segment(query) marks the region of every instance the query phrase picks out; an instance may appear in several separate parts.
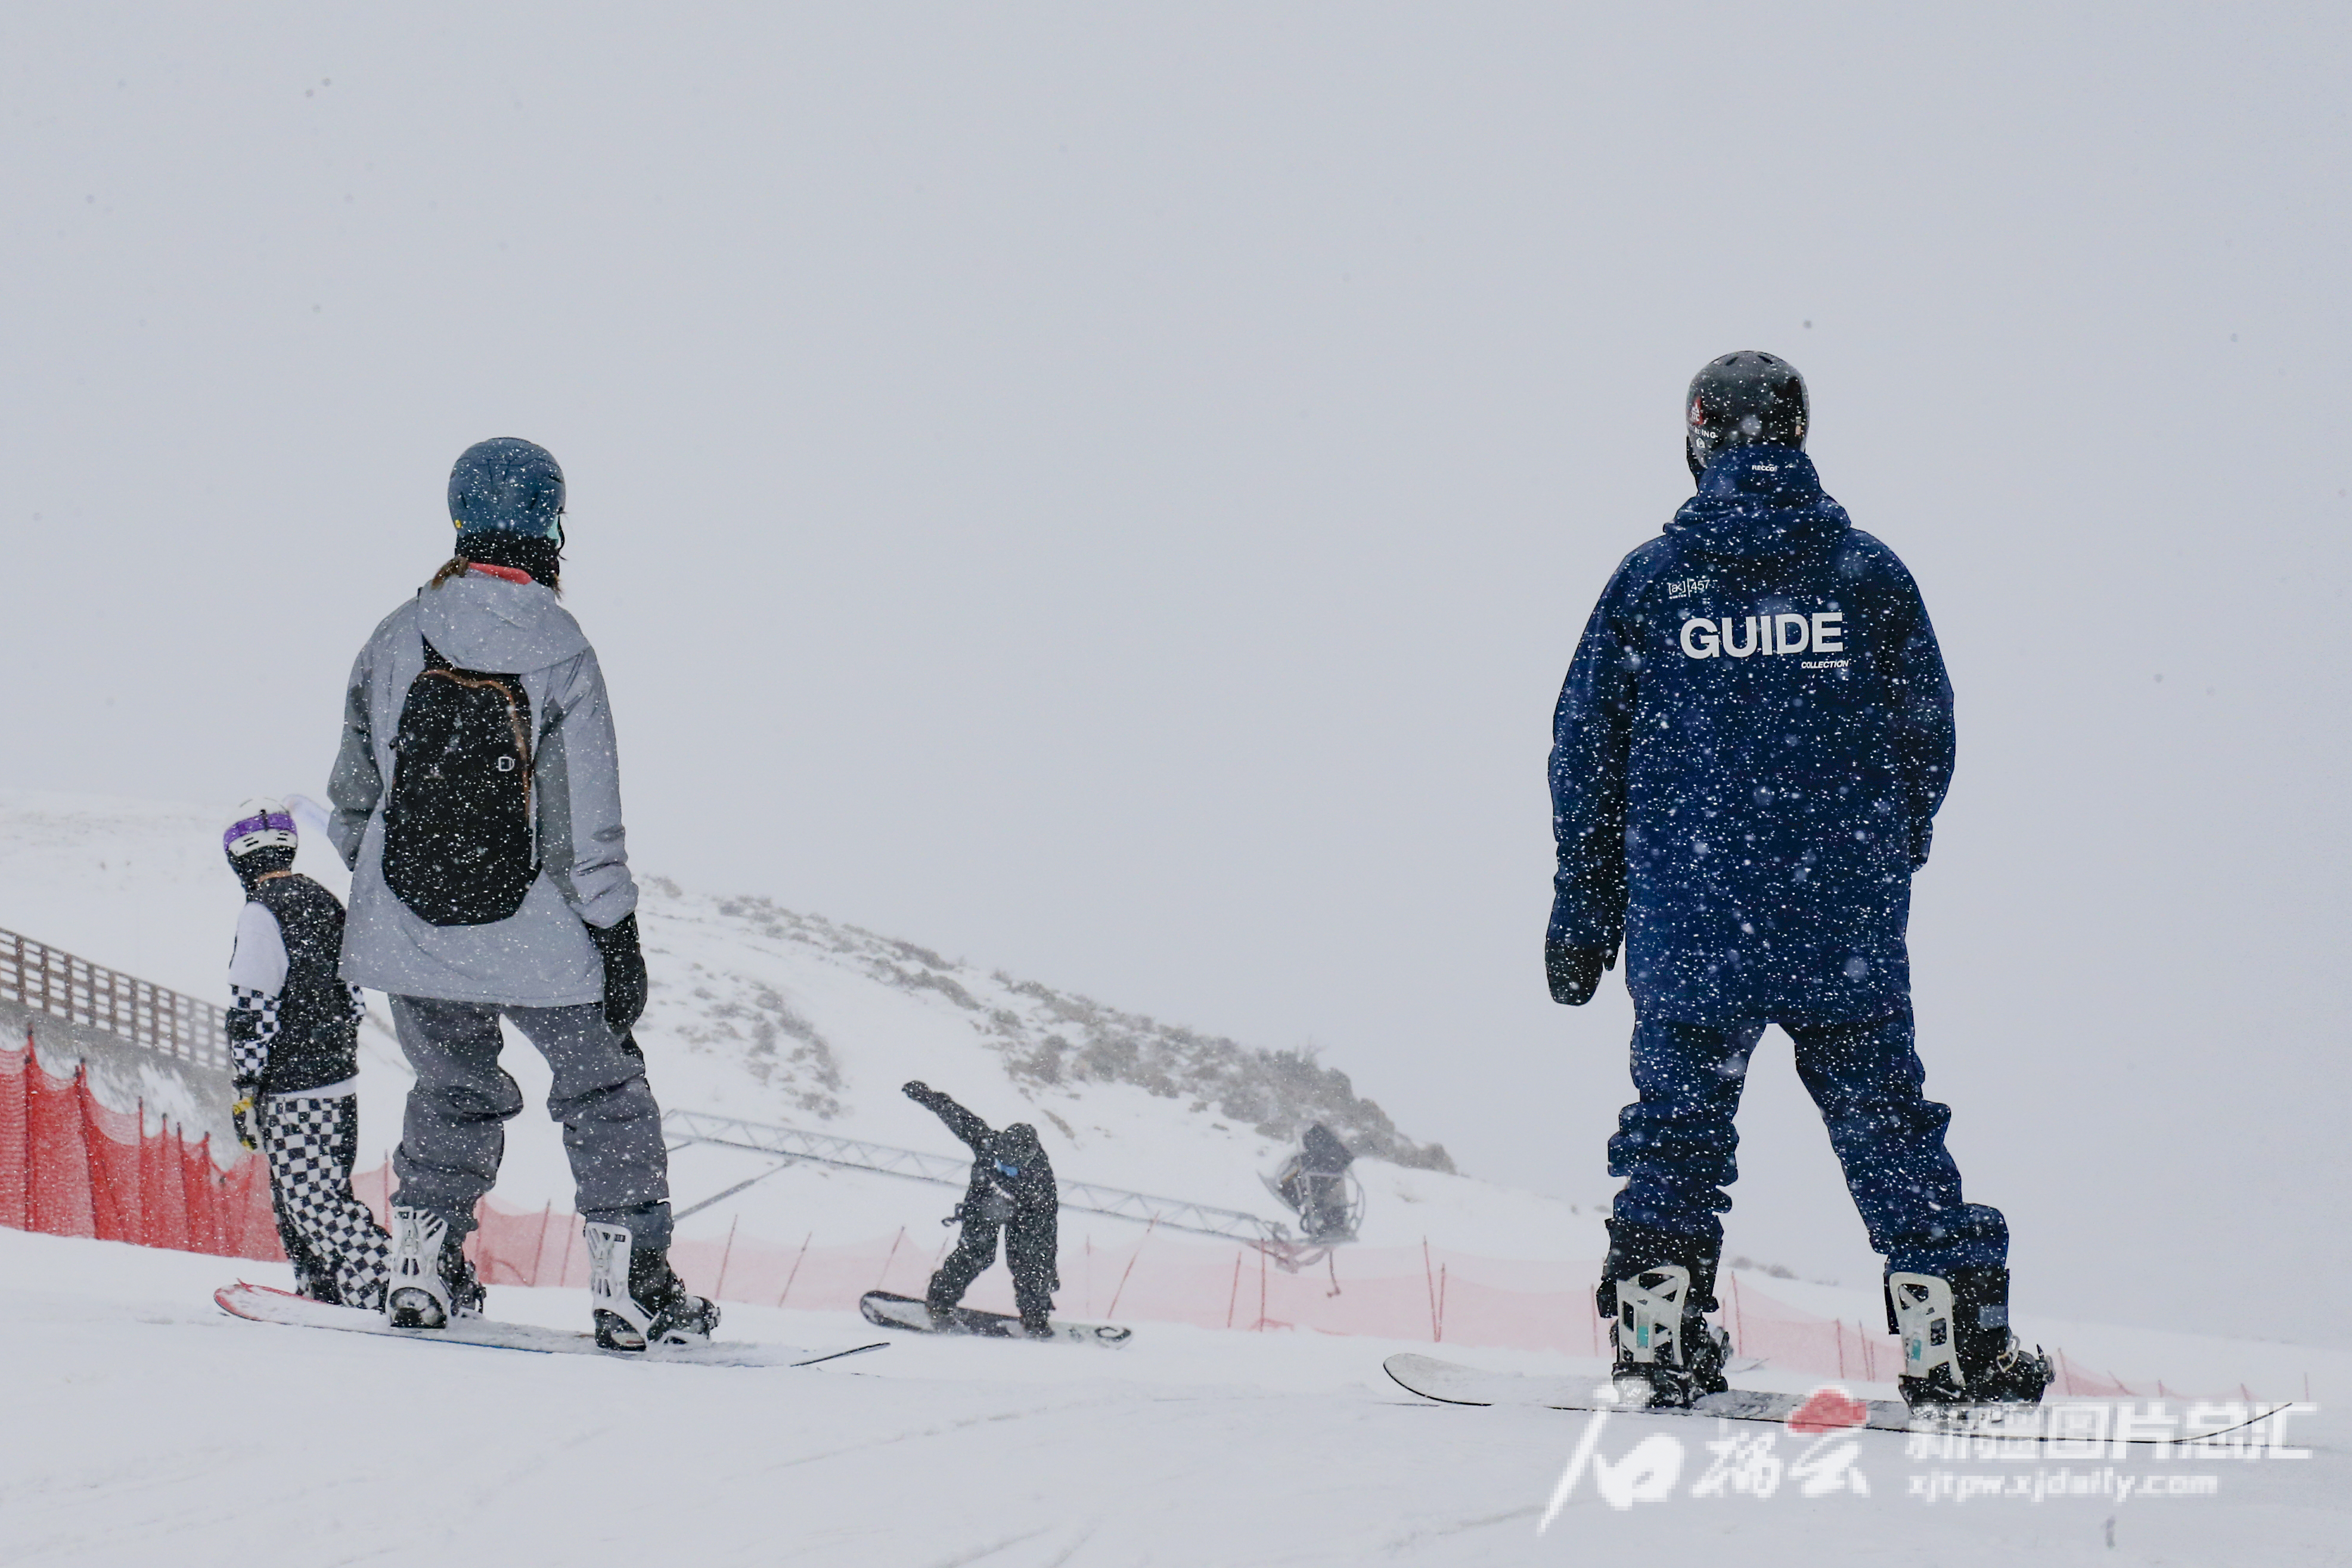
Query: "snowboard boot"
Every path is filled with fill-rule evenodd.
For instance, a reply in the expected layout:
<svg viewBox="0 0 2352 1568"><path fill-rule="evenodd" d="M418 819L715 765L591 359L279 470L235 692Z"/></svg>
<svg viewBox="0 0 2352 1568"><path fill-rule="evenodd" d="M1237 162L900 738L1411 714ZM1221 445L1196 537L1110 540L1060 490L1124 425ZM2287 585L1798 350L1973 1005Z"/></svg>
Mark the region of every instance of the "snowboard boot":
<svg viewBox="0 0 2352 1568"><path fill-rule="evenodd" d="M1705 1314L1717 1307L1713 1295L1718 1248L1706 1239L1612 1218L1607 1223L1612 1243L1596 1298L1600 1312L1612 1320L1612 1338L1616 1353L1612 1376L1622 1400L1640 1406L1685 1407L1696 1398L1727 1388L1724 1372L1730 1350L1728 1335L1707 1322Z"/></svg>
<svg viewBox="0 0 2352 1568"><path fill-rule="evenodd" d="M393 1327L440 1329L455 1317L479 1317L487 1296L462 1250L461 1239L450 1237L446 1218L420 1209L395 1207L391 1210L393 1243L383 1309L387 1322Z"/></svg>
<svg viewBox="0 0 2352 1568"><path fill-rule="evenodd" d="M960 1333L967 1331L956 1313L962 1291L959 1289L950 1295L949 1287L942 1282L945 1272L943 1269L928 1282L925 1294L925 1307L931 1331L940 1333Z"/></svg>
<svg viewBox="0 0 2352 1568"><path fill-rule="evenodd" d="M1904 1400L1912 1406L1993 1404L2035 1405L2054 1375L2049 1360L2038 1347L2028 1353L2008 1328L2008 1270L1997 1266L1952 1270L1941 1276L1889 1271L1885 1283L1889 1323L1903 1345L1904 1370L1897 1382Z"/></svg>
<svg viewBox="0 0 2352 1568"><path fill-rule="evenodd" d="M1024 1312L1020 1313L1021 1326L1027 1338L1034 1340L1049 1340L1054 1337L1049 1314L1042 1312Z"/></svg>
<svg viewBox="0 0 2352 1568"><path fill-rule="evenodd" d="M603 1349L641 1353L650 1344L677 1345L707 1342L720 1320L717 1304L688 1292L667 1261L666 1251L634 1248L632 1233L624 1227L591 1221L584 1226L590 1256L590 1284L596 1343Z"/></svg>
<svg viewBox="0 0 2352 1568"><path fill-rule="evenodd" d="M1696 1293L1691 1268L1680 1263L1663 1263L1604 1281L1597 1296L1602 1311L1612 1315L1612 1340L1616 1351L1612 1378L1626 1403L1641 1407L1685 1407L1699 1396L1727 1389L1724 1370L1731 1349L1727 1333L1707 1322L1703 1313L1714 1301Z"/></svg>
<svg viewBox="0 0 2352 1568"><path fill-rule="evenodd" d="M295 1294L308 1300L329 1305L345 1305L339 1285L331 1273L298 1262L295 1267Z"/></svg>
<svg viewBox="0 0 2352 1568"><path fill-rule="evenodd" d="M1717 1246L1706 1239L1611 1218L1608 1225L1612 1244L1596 1299L1601 1312L1612 1319L1616 1357L1612 1375L1622 1399L1639 1406L1684 1407L1696 1398L1727 1388L1724 1370L1730 1350L1728 1336L1704 1317L1717 1306L1713 1295L1717 1262Z"/></svg>

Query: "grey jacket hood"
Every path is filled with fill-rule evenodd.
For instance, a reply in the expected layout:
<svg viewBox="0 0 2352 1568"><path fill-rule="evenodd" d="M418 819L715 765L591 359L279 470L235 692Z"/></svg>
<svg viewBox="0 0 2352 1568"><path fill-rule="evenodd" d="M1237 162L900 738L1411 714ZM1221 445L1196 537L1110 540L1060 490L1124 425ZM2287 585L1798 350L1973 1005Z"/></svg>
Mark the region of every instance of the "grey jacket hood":
<svg viewBox="0 0 2352 1568"><path fill-rule="evenodd" d="M572 616L544 584L510 582L489 574L468 571L436 589L421 590L417 598L418 628L425 639L446 658L461 669L518 674L544 669L588 650L591 644Z"/></svg>
<svg viewBox="0 0 2352 1568"><path fill-rule="evenodd" d="M533 1007L575 1006L602 999L604 967L586 927L609 928L633 912L637 892L627 865L614 728L597 658L576 622L545 586L472 571L407 600L383 621L358 656L347 684L343 735L330 785L330 835L354 875L340 971L350 982L398 996ZM458 668L517 676L528 699L533 732L534 843L541 872L513 917L479 926L434 926L421 919L392 893L383 875L387 798L399 764L394 746L407 695L425 668L425 643Z"/></svg>

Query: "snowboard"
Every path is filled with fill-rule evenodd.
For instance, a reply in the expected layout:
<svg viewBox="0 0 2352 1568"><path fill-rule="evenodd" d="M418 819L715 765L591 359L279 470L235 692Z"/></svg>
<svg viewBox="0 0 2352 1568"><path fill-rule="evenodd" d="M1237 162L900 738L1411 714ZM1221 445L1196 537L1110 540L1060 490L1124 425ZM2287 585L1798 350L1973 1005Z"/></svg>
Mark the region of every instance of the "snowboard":
<svg viewBox="0 0 2352 1568"><path fill-rule="evenodd" d="M1701 1396L1689 1406L1636 1410L1615 1401L1609 1383L1580 1376L1542 1376L1484 1371L1410 1352L1390 1355L1382 1364L1392 1380L1410 1391L1441 1403L1580 1410L1620 1410L1629 1413L1702 1416L1785 1424L1813 1401L1822 1406L1805 1415L1821 1422L1818 1429L1859 1426L1879 1430L1907 1431L1911 1426L1910 1408L1901 1401L1864 1401L1839 1395L1833 1408L1818 1395L1806 1396L1738 1390Z"/></svg>
<svg viewBox="0 0 2352 1568"><path fill-rule="evenodd" d="M392 1327L379 1312L320 1302L276 1289L240 1282L215 1291L214 1300L226 1313L248 1321L290 1326L322 1328L430 1343L542 1354L587 1354L635 1362L730 1367L805 1366L887 1348L885 1341L825 1352L741 1342L715 1342L688 1345L656 1345L639 1353L608 1350L597 1346L593 1333L506 1322L485 1318L459 1318L439 1330Z"/></svg>
<svg viewBox="0 0 2352 1568"><path fill-rule="evenodd" d="M1813 1433L1854 1427L1897 1432L1964 1433L1977 1430L2009 1440L2047 1441L2072 1440L2058 1423L2036 1420L2037 1433L2019 1432L2003 1421L2027 1411L2043 1413L2065 1406L1961 1406L1913 1409L1902 1401L1863 1401L1832 1386L1800 1395L1735 1390L1698 1397L1689 1406L1642 1407L1618 1404L1609 1385L1586 1376L1542 1376L1484 1371L1410 1352L1390 1355L1382 1364L1392 1380L1411 1392L1439 1402L1469 1406L1528 1407L1649 1415L1706 1416L1789 1425L1797 1433ZM2121 1438L2136 1446L2164 1447L2203 1442L2269 1419L2283 1405L2226 1427L2167 1438Z"/></svg>
<svg viewBox="0 0 2352 1568"><path fill-rule="evenodd" d="M860 1310L866 1321L879 1326L924 1333L940 1333L1027 1340L1018 1316L978 1311L959 1306L950 1310L950 1327L935 1330L923 1301L880 1291L867 1292L860 1301ZM1052 1319L1049 1342L1121 1346L1131 1337L1132 1330L1119 1325L1078 1323Z"/></svg>

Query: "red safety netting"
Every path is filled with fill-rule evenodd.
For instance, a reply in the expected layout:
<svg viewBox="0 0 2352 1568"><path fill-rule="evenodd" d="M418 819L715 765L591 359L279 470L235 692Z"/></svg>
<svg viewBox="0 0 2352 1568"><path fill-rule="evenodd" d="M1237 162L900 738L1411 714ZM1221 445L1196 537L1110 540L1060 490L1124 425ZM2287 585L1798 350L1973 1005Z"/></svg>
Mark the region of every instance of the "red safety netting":
<svg viewBox="0 0 2352 1568"><path fill-rule="evenodd" d="M118 1111L97 1101L82 1067L62 1081L41 1068L29 1039L22 1051L0 1051L0 1225L56 1235L91 1238L226 1256L282 1260L264 1163L256 1155L242 1155L226 1171L217 1166L208 1135L190 1145L174 1124L146 1130L143 1107Z"/></svg>
<svg viewBox="0 0 2352 1568"><path fill-rule="evenodd" d="M1437 1248L1345 1248L1295 1273L1256 1249L1175 1239L1159 1232L1109 1245L1064 1228L1057 1307L1072 1316L1184 1323L1209 1329L1308 1332L1603 1356L1607 1333L1592 1305L1590 1261L1498 1260ZM0 1051L0 1226L255 1260L282 1260L264 1161L248 1154L220 1169L207 1136L190 1145L175 1125L146 1130L143 1110L106 1107L92 1095L85 1069L59 1081L41 1067L28 1040L24 1051ZM693 1289L723 1301L845 1312L872 1289L919 1296L953 1237L929 1228L852 1243L793 1245L730 1233L723 1241L679 1240L671 1261ZM1899 1369L1899 1347L1882 1322L1844 1322L1792 1307L1730 1273L1717 1292L1737 1354L1784 1370L1860 1382L1890 1382ZM517 1212L486 1199L467 1248L486 1284L585 1287L589 1265L576 1214L551 1208ZM2124 1398L2138 1392L2057 1353L2059 1394ZM1012 1311L1010 1285L1000 1268L981 1278L966 1300L983 1310ZM388 1165L355 1176L355 1192L384 1219L391 1180Z"/></svg>
<svg viewBox="0 0 2352 1568"><path fill-rule="evenodd" d="M1211 1329L1310 1332L1604 1357L1608 1333L1592 1302L1597 1261L1498 1260L1437 1248L1340 1248L1312 1268L1293 1273L1254 1249L1175 1239L1162 1232L1107 1245L1064 1224L1057 1310L1076 1318L1185 1323ZM891 1236L824 1246L781 1243L732 1232L722 1241L679 1239L670 1260L690 1288L718 1300L816 1310L854 1311L860 1295L876 1289L919 1296L952 1240L952 1231L926 1239L907 1228ZM1805 1312L1728 1273L1717 1293L1739 1360L1760 1359L1773 1368L1854 1382L1891 1383L1900 1371L1900 1345L1880 1322L1845 1322ZM586 1287L589 1268L577 1215L564 1210L516 1211L485 1199L466 1248L485 1284ZM2114 1377L2090 1373L2057 1354L2057 1394L2126 1397L2137 1392ZM982 1310L1013 1311L1010 1283L1000 1266L980 1278L965 1300ZM388 1165L354 1179L357 1194L383 1218L392 1181Z"/></svg>

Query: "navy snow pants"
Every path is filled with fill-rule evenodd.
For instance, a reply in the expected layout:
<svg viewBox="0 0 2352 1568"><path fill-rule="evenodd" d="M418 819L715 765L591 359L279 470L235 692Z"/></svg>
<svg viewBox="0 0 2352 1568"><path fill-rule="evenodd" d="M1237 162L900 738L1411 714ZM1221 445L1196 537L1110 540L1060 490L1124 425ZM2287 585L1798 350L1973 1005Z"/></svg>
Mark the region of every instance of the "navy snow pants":
<svg viewBox="0 0 2352 1568"><path fill-rule="evenodd" d="M1998 1209L1962 1202L1960 1176L1944 1144L1950 1109L1927 1099L1908 1000L1879 1018L1826 1023L1781 1022L1794 1042L1797 1071L1821 1113L1871 1243L1895 1270L1942 1275L1951 1269L2006 1265L2006 1222ZM1723 1231L1717 1215L1732 1207L1726 1187L1737 1179L1735 1117L1750 1057L1767 1024L1763 1019L1713 1026L1643 1020L1633 1038L1632 1074L1641 1099L1624 1109L1609 1147L1609 1174L1626 1178L1612 1209L1617 1220L1698 1239L1709 1252L1719 1251Z"/></svg>

